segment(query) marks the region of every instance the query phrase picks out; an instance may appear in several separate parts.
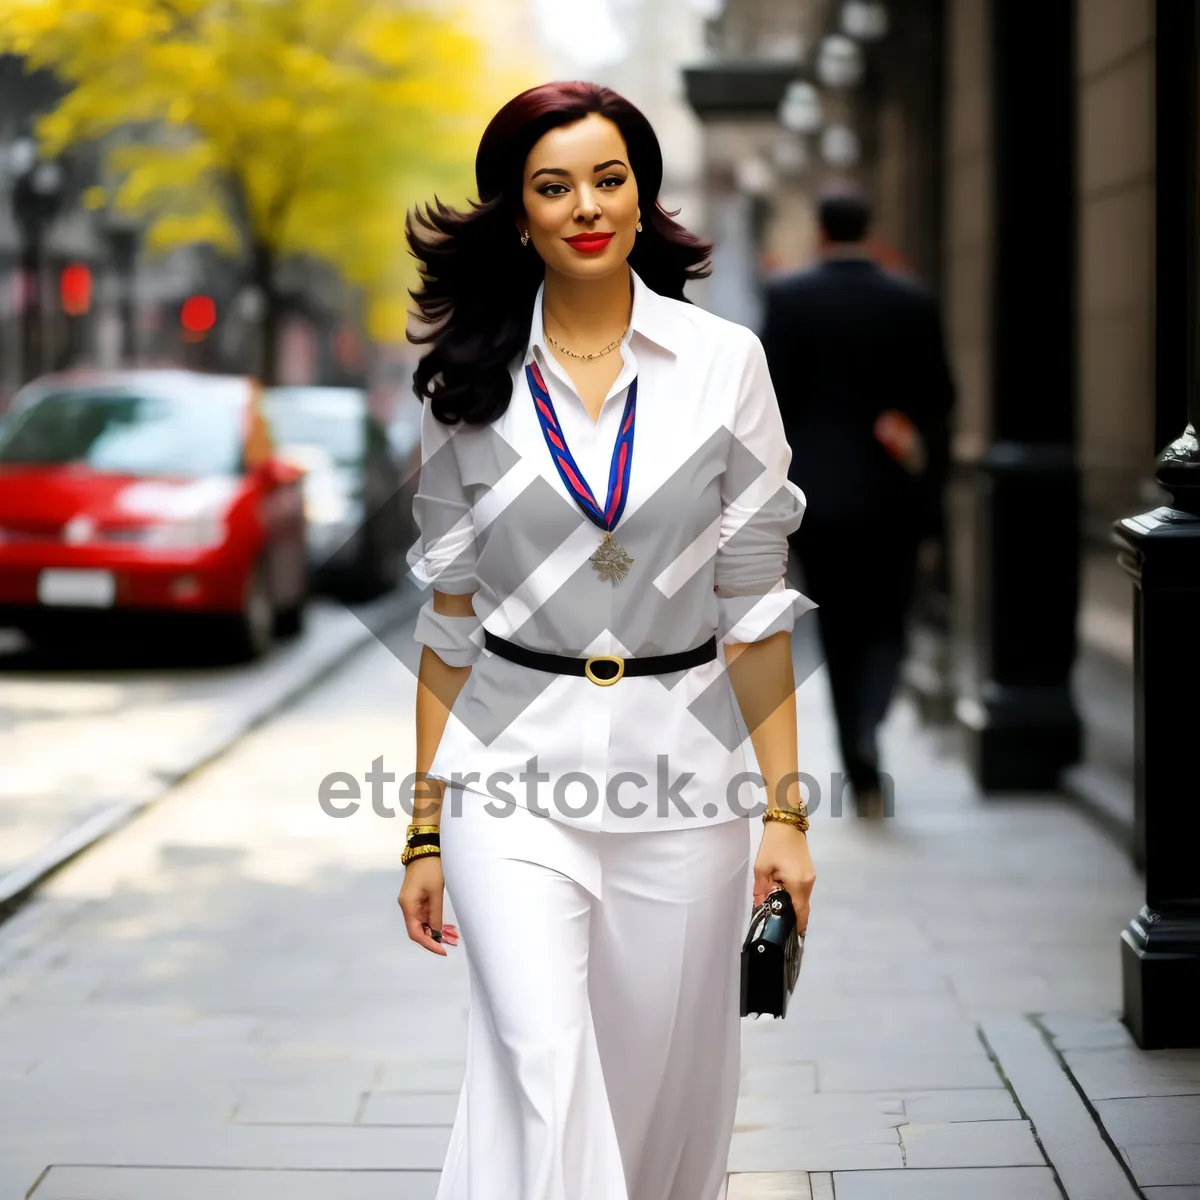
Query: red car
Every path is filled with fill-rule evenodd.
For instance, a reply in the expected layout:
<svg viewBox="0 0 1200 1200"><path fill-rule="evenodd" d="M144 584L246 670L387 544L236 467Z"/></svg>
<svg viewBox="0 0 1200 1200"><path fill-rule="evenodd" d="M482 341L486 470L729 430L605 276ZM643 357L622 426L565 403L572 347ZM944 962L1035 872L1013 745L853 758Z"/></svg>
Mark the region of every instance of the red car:
<svg viewBox="0 0 1200 1200"><path fill-rule="evenodd" d="M309 591L302 472L276 458L254 379L169 370L72 373L41 378L17 393L0 433L0 626L19 627L35 639L53 636L55 630L110 629L121 623L143 629L165 617L184 617L217 633L226 652L242 659L256 658L268 649L274 636L298 631Z"/></svg>

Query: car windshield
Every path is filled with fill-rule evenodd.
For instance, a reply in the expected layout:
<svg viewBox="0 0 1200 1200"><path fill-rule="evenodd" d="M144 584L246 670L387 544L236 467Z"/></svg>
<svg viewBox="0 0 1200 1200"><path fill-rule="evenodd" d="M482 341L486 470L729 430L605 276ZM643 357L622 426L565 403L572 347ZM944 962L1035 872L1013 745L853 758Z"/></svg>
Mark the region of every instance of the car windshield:
<svg viewBox="0 0 1200 1200"><path fill-rule="evenodd" d="M366 400L358 391L335 389L311 390L279 389L266 393L265 408L275 441L284 451L293 447L315 446L324 449L337 465L348 467L362 463L366 449Z"/></svg>
<svg viewBox="0 0 1200 1200"><path fill-rule="evenodd" d="M144 393L120 388L57 391L43 396L10 417L0 434L0 464L82 464L102 473L154 476L161 475L190 477L237 474L240 470L242 442L240 420L243 405L233 393L208 390L169 395Z"/></svg>

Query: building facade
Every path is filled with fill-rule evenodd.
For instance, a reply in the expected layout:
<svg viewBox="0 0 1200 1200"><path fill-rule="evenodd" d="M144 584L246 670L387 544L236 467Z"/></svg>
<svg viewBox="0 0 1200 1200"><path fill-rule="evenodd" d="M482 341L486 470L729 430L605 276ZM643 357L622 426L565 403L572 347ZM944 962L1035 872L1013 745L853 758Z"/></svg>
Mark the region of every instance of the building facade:
<svg viewBox="0 0 1200 1200"><path fill-rule="evenodd" d="M907 269L940 293L959 392L954 445L959 477L951 499L952 620L958 668L952 690L979 692L990 679L988 658L1011 656L992 634L987 580L1026 579L1040 554L1046 559L1041 591L1056 593L1054 647L1042 646L1036 658L1055 662L1055 679L1034 674L1003 703L1024 711L1054 707L1057 729L1030 775L1053 782L1087 754L1086 722L1071 697L1079 635L1118 686L1132 669L1132 599L1108 541L1113 520L1163 498L1153 476L1155 453L1183 427L1183 411L1162 414L1155 402L1155 45L1153 0L1064 0L1040 8L1036 20L994 0L892 0L886 4L827 0L728 0L707 22L706 57L685 73L693 106L705 125L705 171L716 234L726 236L723 312L754 325L756 288L767 272L801 265L814 255L812 197L829 178L851 175L869 191L876 206L876 241L886 259ZM1052 545L1013 551L1019 562L994 562L980 541L992 520L978 505L996 444L1005 460L1002 492L1014 495L1013 453L1049 487L1043 446L1060 456L1057 488L1068 511ZM819 96L820 116L800 136L786 129L786 95L807 81ZM857 60L839 74L824 63L830 43L853 41ZM1114 766L1132 771L1131 733L1106 741ZM849 128L857 144L838 156L830 128ZM780 168L789 136L802 147L790 170ZM1010 759L1014 744L1003 739L983 754ZM1129 706L1111 724L1133 725ZM967 703L977 725L989 718Z"/></svg>
<svg viewBox="0 0 1200 1200"><path fill-rule="evenodd" d="M1178 752L1200 720L1200 710L1177 686L1179 644L1190 642L1200 599L1200 409L1197 402L1197 133L1200 8L1194 0L1056 0L1032 8L996 0L729 1L713 28L712 54L692 75L692 102L708 122L710 163L723 165L719 129L735 110L765 145L787 121L787 96L814 89L822 113L805 130L818 155L783 189L769 188L768 206L781 220L837 168L855 177L874 198L880 249L939 291L959 393L941 587L946 670L914 672L917 694L959 725L981 791L1073 795L1126 842L1147 877L1147 905L1122 935L1127 1018L1141 1045L1193 1045L1200 1032L1176 999L1200 987L1200 895L1179 846L1195 844L1194 818ZM744 32L782 15L798 35L799 53L784 61L755 53ZM735 154L761 152L742 135ZM831 121L851 130L831 141Z"/></svg>

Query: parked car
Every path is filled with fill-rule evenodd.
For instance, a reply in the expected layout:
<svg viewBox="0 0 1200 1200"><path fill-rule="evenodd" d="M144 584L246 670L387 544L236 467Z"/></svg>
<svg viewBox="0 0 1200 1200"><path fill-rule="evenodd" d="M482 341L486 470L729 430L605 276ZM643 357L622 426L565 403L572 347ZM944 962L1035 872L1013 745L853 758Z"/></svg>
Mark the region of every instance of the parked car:
<svg viewBox="0 0 1200 1200"><path fill-rule="evenodd" d="M418 535L413 512L413 504L419 481L421 454L421 425L423 404L408 388L398 396L392 418L386 430L393 457L402 478L400 497L404 544L406 549L413 544Z"/></svg>
<svg viewBox="0 0 1200 1200"><path fill-rule="evenodd" d="M401 496L402 476L392 456L385 431L370 410L368 395L360 389L311 386L270 388L265 395L265 409L282 456L305 470L304 481L310 567L315 585L349 600L367 599L392 589L399 583L404 550Z"/></svg>
<svg viewBox="0 0 1200 1200"><path fill-rule="evenodd" d="M224 652L249 660L267 651L275 635L299 631L309 590L301 471L275 455L256 382L242 377L203 375L178 369L112 372L78 372L41 378L17 393L0 437L0 625L18 627L34 639L86 628L101 634L123 622L141 629L156 621L183 618L216 634Z"/></svg>

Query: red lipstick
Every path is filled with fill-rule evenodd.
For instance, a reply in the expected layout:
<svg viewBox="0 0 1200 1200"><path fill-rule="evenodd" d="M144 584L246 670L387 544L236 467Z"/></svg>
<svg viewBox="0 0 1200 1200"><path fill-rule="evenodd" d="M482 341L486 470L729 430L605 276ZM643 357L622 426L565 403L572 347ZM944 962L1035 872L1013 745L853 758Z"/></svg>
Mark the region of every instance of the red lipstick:
<svg viewBox="0 0 1200 1200"><path fill-rule="evenodd" d="M614 233L588 232L578 234L572 237L563 239L576 250L582 253L597 253L603 251L613 236Z"/></svg>

